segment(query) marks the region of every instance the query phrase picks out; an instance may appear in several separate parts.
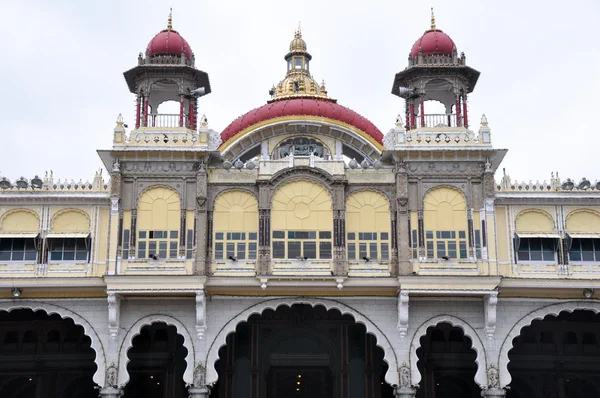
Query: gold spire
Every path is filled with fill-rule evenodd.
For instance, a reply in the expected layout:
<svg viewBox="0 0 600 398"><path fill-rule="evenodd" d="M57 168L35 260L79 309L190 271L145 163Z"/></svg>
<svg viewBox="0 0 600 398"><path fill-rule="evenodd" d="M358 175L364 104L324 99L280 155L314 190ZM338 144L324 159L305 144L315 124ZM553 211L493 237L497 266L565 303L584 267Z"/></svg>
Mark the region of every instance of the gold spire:
<svg viewBox="0 0 600 398"><path fill-rule="evenodd" d="M294 34L295 38L302 38L301 29L301 24L299 21L298 27Z"/></svg>
<svg viewBox="0 0 600 398"><path fill-rule="evenodd" d="M167 30L172 30L172 8L170 8L170 12L168 18Z"/></svg>
<svg viewBox="0 0 600 398"><path fill-rule="evenodd" d="M431 30L436 30L435 16L434 13L433 7L431 7Z"/></svg>

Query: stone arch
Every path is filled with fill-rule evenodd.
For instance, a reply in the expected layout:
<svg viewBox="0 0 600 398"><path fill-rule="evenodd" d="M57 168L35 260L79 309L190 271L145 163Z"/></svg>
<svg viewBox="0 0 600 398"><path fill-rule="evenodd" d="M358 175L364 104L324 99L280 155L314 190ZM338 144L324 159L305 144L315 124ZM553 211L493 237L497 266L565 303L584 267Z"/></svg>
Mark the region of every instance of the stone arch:
<svg viewBox="0 0 600 398"><path fill-rule="evenodd" d="M0 311L5 311L10 312L17 309L29 309L35 312L39 310L46 312L48 315L55 314L59 315L62 319L71 318L76 325L83 327L85 335L91 339L91 348L96 352L95 361L97 368L92 380L101 387L105 386L106 378L106 359L105 350L103 344L94 328L87 320L77 313L64 307L40 301L26 300L17 300L19 301L6 302L0 303Z"/></svg>
<svg viewBox="0 0 600 398"><path fill-rule="evenodd" d="M382 349L384 353L384 360L388 365L388 371L385 377L386 382L393 386L399 384L398 367L397 357L392 344L382 330L364 314L354 308L336 300L313 297L290 297L281 299L268 299L248 307L235 316L228 320L218 332L208 348L206 356L206 373L207 371L206 383L209 384L216 381L218 377L215 364L219 357L218 354L220 348L226 345L226 339L228 335L235 332L238 324L248 321L251 315L256 314L262 314L265 310L270 309L274 311L280 306L291 306L295 304L307 304L313 307L319 305L323 306L328 310L335 309L339 311L343 314L347 314L352 316L356 322L364 325L366 329L366 333L374 335L377 341L376 345Z"/></svg>
<svg viewBox="0 0 600 398"><path fill-rule="evenodd" d="M363 192L372 192L380 194L384 196L388 200L390 211L393 211L393 204L394 198L393 194L390 190L374 187L349 187L346 191L345 198L345 202L351 196L358 193Z"/></svg>
<svg viewBox="0 0 600 398"><path fill-rule="evenodd" d="M152 184L150 185L145 187L139 191L137 195L137 199L135 204L135 208L138 208L140 199L145 193L154 189L159 188L170 190L177 194L181 201L183 200L181 193L179 190L172 186L167 184ZM181 202L181 207L182 205L183 207L183 202Z"/></svg>
<svg viewBox="0 0 600 398"><path fill-rule="evenodd" d="M237 191L240 191L248 194L254 197L258 204L258 197L256 193L257 192L252 191L252 190L245 187L229 187L227 188L222 190L217 193L216 194L210 205L211 210L215 211L214 210L215 205L220 196L224 195L225 194Z"/></svg>
<svg viewBox="0 0 600 398"><path fill-rule="evenodd" d="M181 210L183 207L182 198L179 192L171 187L160 185L153 185L143 190L138 198L137 209L137 230L140 231L151 225L156 229L160 230L179 231L180 225ZM165 202L159 208L155 208L160 201Z"/></svg>
<svg viewBox="0 0 600 398"><path fill-rule="evenodd" d="M445 184L438 184L440 185L435 185L430 187L425 190L421 199L421 203L422 207L424 206L424 202L426 197L432 192L438 189L444 188L447 189L453 190L461 194L463 197L468 208L468 197L466 191L456 186Z"/></svg>
<svg viewBox="0 0 600 398"><path fill-rule="evenodd" d="M515 231L520 232L555 232L555 222L553 217L547 212L541 209L525 209L520 212L515 216L514 223L515 227ZM549 221L551 225L543 226L543 222L539 225L534 223L533 226L537 228L531 231L527 231L519 229L519 218L524 219L531 218L530 223L535 222L536 218L545 222Z"/></svg>
<svg viewBox="0 0 600 398"><path fill-rule="evenodd" d="M421 324L414 334L409 348L411 377L411 384L416 385L421 382L422 377L417 366L418 359L417 350L420 346L420 338L425 336L429 327L434 327L441 323L447 323L463 330L465 336L470 338L472 342L472 348L476 353L476 358L477 370L475 376L475 382L482 388L487 386L487 381L486 372L488 360L486 351L482 341L476 331L464 319L449 315L438 315L427 320Z"/></svg>
<svg viewBox="0 0 600 398"><path fill-rule="evenodd" d="M329 190L330 186L333 182L333 176L324 170L315 167L315 168L304 166L298 166L296 167L283 169L273 175L270 182L276 191L281 186L293 181L306 180L314 182L321 185L326 189Z"/></svg>
<svg viewBox="0 0 600 398"><path fill-rule="evenodd" d="M133 347L133 339L140 334L143 327L152 325L152 324L161 322L165 323L169 326L174 326L177 330L177 334L181 335L184 339L183 345L187 350L187 354L185 359L186 363L186 368L182 378L186 384L193 384L193 373L195 361L195 352L194 341L191 334L182 322L172 316L161 314L154 314L142 318L137 321L127 330L123 340L119 349L118 364L118 385L122 387L126 385L130 379L129 373L126 368L129 362L128 351Z"/></svg>
<svg viewBox="0 0 600 398"><path fill-rule="evenodd" d="M589 310L599 314L600 310L600 302L594 301L571 301L563 303L547 305L530 312L524 316L510 329L499 350L498 364L500 383L501 389L511 383L512 378L508 370L509 359L508 354L513 347L513 340L520 335L521 331L524 327L530 326L534 320L540 320L549 315L558 316L562 311L571 312L578 310Z"/></svg>
<svg viewBox="0 0 600 398"><path fill-rule="evenodd" d="M50 224L50 230L55 232L55 225L56 221L70 213L74 213L86 218L88 227L76 232L89 232L91 227L91 222L90 215L86 212L82 210L75 208L68 208L59 211L52 216Z"/></svg>
<svg viewBox="0 0 600 398"><path fill-rule="evenodd" d="M25 213L29 216L32 216L36 218L38 223L37 227L34 232L35 232L39 231L40 227L40 217L38 213L30 209L22 208L18 208L16 209L12 209L4 213L0 218L0 229L4 228L3 227L3 224L6 219L11 216L20 213Z"/></svg>

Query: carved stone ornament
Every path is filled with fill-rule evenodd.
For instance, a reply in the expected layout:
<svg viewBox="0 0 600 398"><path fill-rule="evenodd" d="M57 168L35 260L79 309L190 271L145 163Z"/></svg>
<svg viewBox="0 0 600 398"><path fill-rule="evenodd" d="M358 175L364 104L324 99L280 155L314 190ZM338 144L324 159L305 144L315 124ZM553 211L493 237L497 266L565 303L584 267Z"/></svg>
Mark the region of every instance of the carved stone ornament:
<svg viewBox="0 0 600 398"><path fill-rule="evenodd" d="M488 369L487 373L488 383L488 388L492 389L496 389L500 387L499 377L499 373L497 368L492 365Z"/></svg>
<svg viewBox="0 0 600 398"><path fill-rule="evenodd" d="M403 363L400 369L400 387L411 387L411 383L410 368L408 367L406 363Z"/></svg>
<svg viewBox="0 0 600 398"><path fill-rule="evenodd" d="M120 326L120 298L114 293L109 293L107 297L108 305L109 328L109 332L112 339L116 341Z"/></svg>
<svg viewBox="0 0 600 398"><path fill-rule="evenodd" d="M407 206L408 202L408 198L397 198L398 207L401 209L405 208Z"/></svg>
<svg viewBox="0 0 600 398"><path fill-rule="evenodd" d="M493 292L484 297L485 323L485 328L486 336L489 342L493 342L496 326L498 294L497 292Z"/></svg>
<svg viewBox="0 0 600 398"><path fill-rule="evenodd" d="M198 363L198 364L195 368L193 374L193 385L196 387L204 387L206 383L205 381L206 377L206 370L204 366L200 363Z"/></svg>
<svg viewBox="0 0 600 398"><path fill-rule="evenodd" d="M199 208L203 208L205 205L207 198L204 196L198 196L197 199L197 207Z"/></svg>
<svg viewBox="0 0 600 398"><path fill-rule="evenodd" d="M117 373L118 375L117 369L113 361L109 367L108 367L106 371L105 384L106 387L117 387Z"/></svg>
<svg viewBox="0 0 600 398"><path fill-rule="evenodd" d="M196 325L197 335L199 339L203 339L206 328L206 298L204 290L202 290L197 292L196 297Z"/></svg>
<svg viewBox="0 0 600 398"><path fill-rule="evenodd" d="M119 160L117 159L115 159L115 162L114 162L112 171L115 172L119 172L121 168L120 165Z"/></svg>
<svg viewBox="0 0 600 398"><path fill-rule="evenodd" d="M405 338L407 333L409 324L408 325L409 315L409 293L406 291L401 291L398 298L398 321L397 328L400 334L400 338L403 339Z"/></svg>

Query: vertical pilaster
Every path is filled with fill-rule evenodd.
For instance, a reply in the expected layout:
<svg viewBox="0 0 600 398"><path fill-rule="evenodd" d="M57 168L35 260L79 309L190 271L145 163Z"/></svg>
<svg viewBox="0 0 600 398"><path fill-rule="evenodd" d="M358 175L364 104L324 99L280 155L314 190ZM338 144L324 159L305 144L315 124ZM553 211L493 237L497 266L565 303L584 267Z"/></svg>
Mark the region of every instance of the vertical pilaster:
<svg viewBox="0 0 600 398"><path fill-rule="evenodd" d="M143 118L143 125L144 127L148 127L148 120L149 104L149 100L148 95L145 95L143 98L144 103Z"/></svg>
<svg viewBox="0 0 600 398"><path fill-rule="evenodd" d="M334 226L333 231L333 270L335 276L347 275L345 242L346 227L345 222L345 185L341 182L337 182L333 184L332 190Z"/></svg>
<svg viewBox="0 0 600 398"><path fill-rule="evenodd" d="M115 275L117 272L118 244L119 226L119 205L121 190L121 178L120 165L118 159L116 159L111 174L111 190L110 197L111 203L109 223L108 261L107 268L107 275Z"/></svg>
<svg viewBox="0 0 600 398"><path fill-rule="evenodd" d="M207 263L210 259L207 260L207 225L208 221L207 212L207 192L208 188L207 183L207 174L204 159L200 159L198 166L196 177L196 257L194 273L198 275L206 275L208 269L207 267Z"/></svg>
<svg viewBox="0 0 600 398"><path fill-rule="evenodd" d="M465 94L463 94L463 123L465 128L468 128L468 121L467 102L467 95Z"/></svg>
<svg viewBox="0 0 600 398"><path fill-rule="evenodd" d="M136 129L140 127L141 117L141 97L139 94L136 99L136 110L135 127Z"/></svg>
<svg viewBox="0 0 600 398"><path fill-rule="evenodd" d="M412 271L410 261L409 262L411 249L409 243L409 237L408 233L409 229L408 194L408 176L406 168L403 163L399 163L397 167L396 176L396 195L397 207L396 218L397 226L396 233L398 256L397 268L394 270L393 275L409 275Z"/></svg>
<svg viewBox="0 0 600 398"><path fill-rule="evenodd" d="M259 325L251 325L251 356L250 360L251 364L251 389L250 398L260 398L260 383L259 360L259 335L260 329Z"/></svg>
<svg viewBox="0 0 600 398"><path fill-rule="evenodd" d="M184 101L184 96L182 93L180 96L180 103L179 122L179 127L184 127L185 110Z"/></svg>
<svg viewBox="0 0 600 398"><path fill-rule="evenodd" d="M187 211L183 205L180 214L180 220L179 243L179 254L178 254L180 259L186 259L186 227Z"/></svg>
<svg viewBox="0 0 600 398"><path fill-rule="evenodd" d="M259 193L258 197L259 207L259 251L257 275L262 276L269 275L270 271L271 253L270 241L271 233L271 211L270 207L271 191L270 185L265 183L259 183Z"/></svg>
<svg viewBox="0 0 600 398"><path fill-rule="evenodd" d="M460 96L458 93L455 98L456 98L455 108L456 116L456 127L462 126L461 125L461 113Z"/></svg>
<svg viewBox="0 0 600 398"><path fill-rule="evenodd" d="M426 127L425 125L425 121L424 104L424 97L420 97L420 126L421 128Z"/></svg>

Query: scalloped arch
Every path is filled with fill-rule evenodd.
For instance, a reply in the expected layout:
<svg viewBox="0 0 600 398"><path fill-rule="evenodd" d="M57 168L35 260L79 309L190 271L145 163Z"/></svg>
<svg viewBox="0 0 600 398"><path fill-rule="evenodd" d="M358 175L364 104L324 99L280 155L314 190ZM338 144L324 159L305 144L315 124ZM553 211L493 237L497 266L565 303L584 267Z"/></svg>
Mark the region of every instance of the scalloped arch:
<svg viewBox="0 0 600 398"><path fill-rule="evenodd" d="M351 191L347 193L346 197L346 201L355 194L358 194L362 192L369 192L376 193L381 195L387 200L390 211L392 210L392 200L394 199L389 196L389 192L387 192L382 189L380 189L372 187L364 188L366 187L361 187L359 188Z"/></svg>
<svg viewBox="0 0 600 398"><path fill-rule="evenodd" d="M2 229L3 223L6 218L7 217L13 214L20 212L24 212L33 215L38 221L38 225L40 220L40 217L38 213L30 209L24 208L17 208L15 209L11 209L1 215L0 220L0 229ZM39 225L38 226L38 231L39 229Z"/></svg>
<svg viewBox="0 0 600 398"><path fill-rule="evenodd" d="M54 231L54 226L56 221L59 217L68 213L77 213L84 216L87 220L88 224L88 232L91 227L91 222L90 215L86 212L80 209L74 208L67 208L59 211L52 216L50 223L50 229Z"/></svg>
<svg viewBox="0 0 600 398"><path fill-rule="evenodd" d="M141 333L141 329L145 326L149 326L155 323L165 323L169 326L174 326L177 330L177 334L181 335L184 339L183 345L188 351L185 358L186 362L186 368L183 375L183 381L188 384L193 384L193 372L195 364L195 349L192 337L188 330L182 322L172 316L161 314L152 314L144 317L135 322L127 331L119 349L118 365L118 385L123 387L129 382L130 378L127 366L129 362L128 351L133 345L133 339Z"/></svg>
<svg viewBox="0 0 600 398"><path fill-rule="evenodd" d="M45 312L49 315L53 314L57 314L64 319L69 318L77 325L83 327L85 333L91 340L91 348L95 351L96 355L94 361L97 365L97 369L93 376L93 381L98 385L103 387L105 385L106 357L104 347L97 333L91 324L87 320L77 313L64 307L43 302L27 300L20 300L17 302L4 302L0 303L0 311L5 311L10 312L17 309L28 309L35 311L41 310Z"/></svg>
<svg viewBox="0 0 600 398"><path fill-rule="evenodd" d="M227 188L221 191L215 196L211 207L212 207L213 211L215 206L219 198L219 197L225 194L237 191L240 191L248 194L254 197L258 204L258 198L256 194L256 193L251 190L244 187L230 187L232 188Z"/></svg>
<svg viewBox="0 0 600 398"><path fill-rule="evenodd" d="M470 338L472 342L472 348L476 353L476 357L475 361L477 365L477 370L474 379L477 384L482 388L487 386L486 372L487 366L487 353L483 344L479 336L473 328L464 319L449 315L439 315L425 321L416 331L411 341L410 350L411 385L416 385L420 382L422 378L417 366L418 358L416 351L420 346L420 338L426 334L429 327L434 327L441 323L448 323L463 330L465 336Z"/></svg>
<svg viewBox="0 0 600 398"><path fill-rule="evenodd" d="M498 360L498 364L500 383L500 387L503 388L511 382L512 378L508 370L509 359L508 354L513 347L513 339L520 335L521 331L524 327L530 326L534 320L542 319L548 315L557 316L562 312L572 312L576 310L588 310L596 313L600 313L600 302L592 301L571 301L563 303L547 305L530 312L521 318L510 330L503 342L500 348Z"/></svg>
<svg viewBox="0 0 600 398"><path fill-rule="evenodd" d="M295 297L297 298L274 299L266 300L255 304L247 308L229 320L225 324L219 331L212 342L206 354L206 383L209 384L218 380L218 375L214 365L219 357L218 352L220 348L226 345L226 336L235 332L237 325L248 320L251 315L256 314L262 314L266 309L270 309L274 311L280 306L291 306L295 304L307 304L313 307L319 305L323 306L328 310L336 309L343 314L347 314L352 316L356 322L364 325L368 333L373 334L376 338L376 345L382 349L384 353L384 360L388 365L388 371L385 376L386 382L391 385L398 385L399 380L398 375L398 368L397 357L393 347L388 338L383 331L366 316L359 311L352 307L335 300L303 297Z"/></svg>
<svg viewBox="0 0 600 398"><path fill-rule="evenodd" d="M565 230L568 232L592 232L596 233L600 232L600 213L591 209L575 209L567 214L565 218ZM576 228L578 223L579 228L572 229L568 227L570 223L573 228L574 225ZM585 218L582 220L577 216L582 216ZM572 216L576 219L571 220Z"/></svg>

